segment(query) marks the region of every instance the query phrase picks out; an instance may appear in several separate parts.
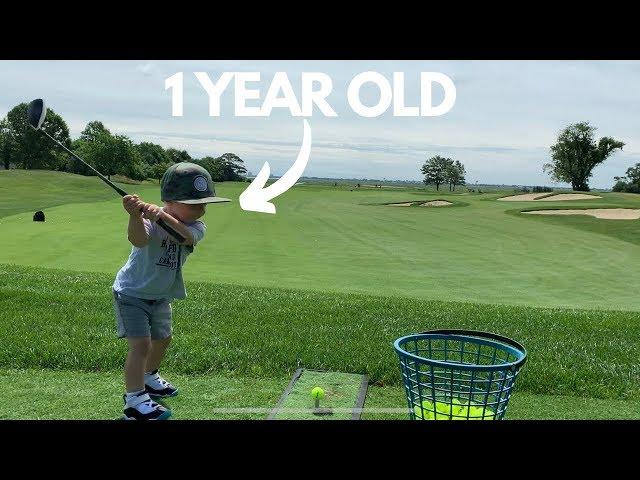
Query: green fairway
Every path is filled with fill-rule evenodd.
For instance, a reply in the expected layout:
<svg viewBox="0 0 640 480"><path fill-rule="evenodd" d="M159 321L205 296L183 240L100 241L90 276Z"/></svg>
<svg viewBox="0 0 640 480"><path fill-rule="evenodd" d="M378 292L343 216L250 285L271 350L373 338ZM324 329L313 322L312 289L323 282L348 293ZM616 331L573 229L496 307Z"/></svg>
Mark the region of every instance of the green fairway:
<svg viewBox="0 0 640 480"><path fill-rule="evenodd" d="M356 292L427 299L602 309L640 310L640 298L627 293L627 285L640 283L640 270L628 267L640 262L640 222L585 218L554 218L507 214L515 209L565 207L640 206L639 198L621 194L604 194L601 200L561 202L494 202L501 194L481 195L425 194L414 189L386 191L372 189L353 191L340 187L304 184L275 199L278 214L268 215L242 211L236 199L246 184L224 183L218 186L219 194L234 199L232 204L210 205L204 219L208 226L207 237L184 268L187 279L207 282L286 287L338 292ZM126 239L126 215L117 196L94 177L95 186L85 198L84 188L73 187L78 202L46 209L47 222L32 222L33 209L0 219L0 225L4 233L21 241L8 242L0 255L0 262L115 274L125 261L131 248ZM32 172L32 183L27 190L26 179L15 187L5 180L6 171L0 173L4 193L9 187L15 198L29 198L47 191L48 186L36 181L43 172ZM458 208L391 207L374 203L437 199L466 203ZM150 201L159 202L159 187L139 184L135 190ZM101 189L107 200L92 197Z"/></svg>
<svg viewBox="0 0 640 480"><path fill-rule="evenodd" d="M23 212L28 212L32 214L36 211L45 209L64 204L93 202L113 199L118 194L96 177L92 177L53 171L39 170L0 170L0 218ZM131 185L119 185L126 190L138 187Z"/></svg>
<svg viewBox="0 0 640 480"><path fill-rule="evenodd" d="M371 381L363 418L406 418L406 403L393 341L402 335L437 328L463 328L495 332L525 344L529 355L508 408L507 418L640 418L640 324L637 317L640 301L631 291L640 281L640 221L602 220L584 216L558 217L519 214L524 209L629 207L640 208L640 195L604 193L602 199L564 202L500 202L495 199L513 192L475 194L422 191L416 188L362 189L303 184L275 199L276 216L241 211L237 199L247 183L220 183L216 193L234 200L232 204L210 205L204 218L208 233L184 267L188 298L174 303L174 340L162 367L180 384L181 395L167 402L177 418L265 418L277 402L297 367L369 375ZM127 344L117 339L110 290L117 270L124 264L131 249L126 237L127 216L117 194L96 178L41 171L0 171L0 227L8 239L0 255L0 385L7 393L0 409L0 418L117 418L121 410L122 372ZM150 202L160 202L158 185L124 185ZM392 207L384 204L439 199L454 203L446 207ZM32 222L34 210L44 210L47 222Z"/></svg>

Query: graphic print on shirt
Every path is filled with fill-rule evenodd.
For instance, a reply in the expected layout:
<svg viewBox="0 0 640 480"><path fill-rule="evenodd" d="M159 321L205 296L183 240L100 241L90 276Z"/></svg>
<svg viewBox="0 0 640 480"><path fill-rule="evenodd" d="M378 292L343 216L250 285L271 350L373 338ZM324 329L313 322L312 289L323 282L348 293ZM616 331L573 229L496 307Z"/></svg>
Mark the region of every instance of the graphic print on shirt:
<svg viewBox="0 0 640 480"><path fill-rule="evenodd" d="M156 263L156 265L166 267L172 270L177 270L179 261L177 253L178 251L178 246L176 242L172 241L169 237L165 237L162 241L161 248L164 248L164 252L160 256L160 257Z"/></svg>

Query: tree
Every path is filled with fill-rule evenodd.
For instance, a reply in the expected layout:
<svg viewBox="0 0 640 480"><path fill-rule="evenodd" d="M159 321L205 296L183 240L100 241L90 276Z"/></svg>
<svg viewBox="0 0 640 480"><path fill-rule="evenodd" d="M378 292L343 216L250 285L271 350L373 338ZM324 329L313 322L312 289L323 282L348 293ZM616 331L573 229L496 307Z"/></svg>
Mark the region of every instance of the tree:
<svg viewBox="0 0 640 480"><path fill-rule="evenodd" d="M615 184L612 189L615 192L640 193L640 163L637 163L635 166L628 168L626 172L626 176L615 176L614 178Z"/></svg>
<svg viewBox="0 0 640 480"><path fill-rule="evenodd" d="M636 184L640 186L640 163L639 163L634 166L627 169L626 173L626 177L629 179L630 183Z"/></svg>
<svg viewBox="0 0 640 480"><path fill-rule="evenodd" d="M239 181L243 180L245 175L247 171L245 167L242 159L236 155L232 153L226 153L217 159L221 161L224 174L224 180L233 181Z"/></svg>
<svg viewBox="0 0 640 480"><path fill-rule="evenodd" d="M200 165L209 172L214 182L219 181L244 181L244 176L247 172L242 159L233 153L226 153L221 156L216 158L208 156L198 160L194 160L194 162Z"/></svg>
<svg viewBox="0 0 640 480"><path fill-rule="evenodd" d="M80 140L85 141L92 141L102 134L107 134L111 135L111 132L104 126L102 122L98 121L90 121L80 135Z"/></svg>
<svg viewBox="0 0 640 480"><path fill-rule="evenodd" d="M159 164L171 163L172 159L167 153L162 146L148 142L142 142L136 146L141 158L141 161L146 164L152 166ZM154 176L149 178L155 178Z"/></svg>
<svg viewBox="0 0 640 480"><path fill-rule="evenodd" d="M0 121L0 160L4 164L4 168L8 170L10 167L12 155L12 140L10 134L10 127L8 122L5 118Z"/></svg>
<svg viewBox="0 0 640 480"><path fill-rule="evenodd" d="M573 190L578 191L589 191L588 180L591 176L593 168L603 162L617 149L621 149L625 144L610 137L602 137L596 145L594 138L594 133L596 129L587 122L582 122L566 127L560 134L556 144L551 147L552 162L544 165L543 170L551 175L552 180L562 182L571 183Z"/></svg>
<svg viewBox="0 0 640 480"><path fill-rule="evenodd" d="M169 159L172 163L185 162L193 162L192 157L184 150L180 151L174 148L169 148L165 150Z"/></svg>
<svg viewBox="0 0 640 480"><path fill-rule="evenodd" d="M219 159L210 156L207 156L193 162L198 164L207 170L211 176L214 182L219 182L224 181L224 171L222 163Z"/></svg>
<svg viewBox="0 0 640 480"><path fill-rule="evenodd" d="M457 182L453 185L455 191L455 186L458 185L466 185L466 180L465 176L466 174L466 170L464 166L460 161L456 160L455 163L455 167L457 171L458 174L456 178Z"/></svg>
<svg viewBox="0 0 640 480"><path fill-rule="evenodd" d="M152 165L142 163L147 166L146 173L146 177L153 179L158 180L159 183L167 169L172 165L169 161L165 163L159 163Z"/></svg>
<svg viewBox="0 0 640 480"><path fill-rule="evenodd" d="M449 189L455 191L455 186L465 184L465 169L461 162L457 160L454 163L451 159L447 159L447 166L445 172L445 179L449 184Z"/></svg>
<svg viewBox="0 0 640 480"><path fill-rule="evenodd" d="M76 154L82 158L101 173L110 179L110 176L117 173L123 174L130 178L138 180L144 179L143 173L140 163L140 156L133 143L129 138L123 135L112 135L109 133L103 132L97 134L91 141L84 141L80 140L77 144L77 149Z"/></svg>
<svg viewBox="0 0 640 480"><path fill-rule="evenodd" d="M11 148L11 158L16 165L25 169L57 169L64 166L66 154L60 152L53 142L40 133L31 128L27 120L27 110L29 106L25 103L21 103L8 112L6 119ZM46 117L41 128L51 136L67 147L70 146L69 130L64 120L51 109L48 109Z"/></svg>
<svg viewBox="0 0 640 480"><path fill-rule="evenodd" d="M615 176L614 178L615 184L612 189L613 192L621 192L625 191L628 186L627 178L625 177Z"/></svg>
<svg viewBox="0 0 640 480"><path fill-rule="evenodd" d="M451 160L437 155L426 161L424 165L421 167L421 171L425 176L423 181L426 185L435 184L438 191L439 189L439 185L445 183L447 171L450 165Z"/></svg>

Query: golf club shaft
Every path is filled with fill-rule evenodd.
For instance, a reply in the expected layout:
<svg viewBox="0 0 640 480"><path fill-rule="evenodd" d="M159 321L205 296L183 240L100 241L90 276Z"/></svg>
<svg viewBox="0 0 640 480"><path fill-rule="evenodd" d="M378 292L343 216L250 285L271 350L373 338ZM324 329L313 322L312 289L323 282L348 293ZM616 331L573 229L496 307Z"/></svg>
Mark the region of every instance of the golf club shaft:
<svg viewBox="0 0 640 480"><path fill-rule="evenodd" d="M117 186L104 176L93 167L89 164L83 160L70 150L57 140L51 136L45 131L41 129L40 131L43 133L53 141L76 159L92 170L98 177L110 186L115 190L123 197L128 194L123 190Z"/></svg>
<svg viewBox="0 0 640 480"><path fill-rule="evenodd" d="M99 172L97 170L74 153L57 140L51 136L44 130L40 129L41 132L71 155L76 159L89 168L102 180L116 191L122 196L128 195L125 191L118 187ZM185 237L166 224L163 219L159 219L156 223L168 233L181 243L185 240Z"/></svg>

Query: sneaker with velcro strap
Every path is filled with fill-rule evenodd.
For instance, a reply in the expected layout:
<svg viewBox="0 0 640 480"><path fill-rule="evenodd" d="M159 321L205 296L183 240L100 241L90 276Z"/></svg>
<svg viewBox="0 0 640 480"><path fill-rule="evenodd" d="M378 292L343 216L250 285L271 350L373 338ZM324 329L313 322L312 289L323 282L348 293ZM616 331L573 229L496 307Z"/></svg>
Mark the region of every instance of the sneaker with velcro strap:
<svg viewBox="0 0 640 480"><path fill-rule="evenodd" d="M145 391L152 397L160 398L173 397L178 394L178 389L160 376L157 369L149 373L146 373L144 377L145 385Z"/></svg>
<svg viewBox="0 0 640 480"><path fill-rule="evenodd" d="M144 391L142 391L128 399L126 394L122 396L125 404L123 420L165 420L171 416L171 410L170 410L154 401L150 398L149 394Z"/></svg>

